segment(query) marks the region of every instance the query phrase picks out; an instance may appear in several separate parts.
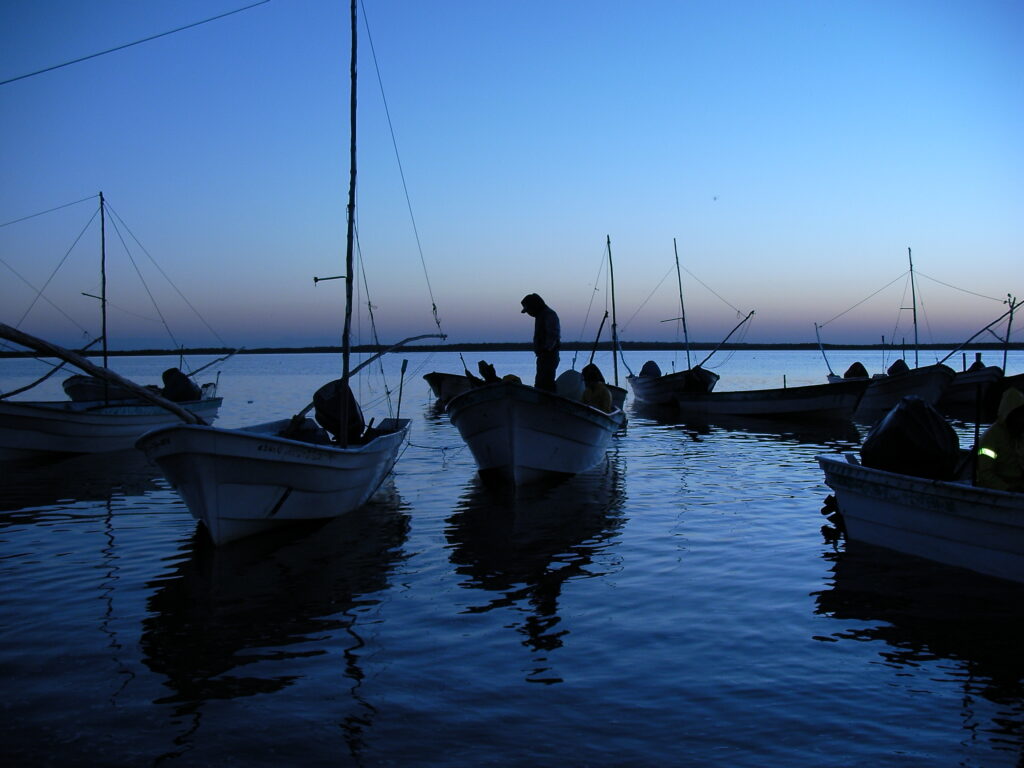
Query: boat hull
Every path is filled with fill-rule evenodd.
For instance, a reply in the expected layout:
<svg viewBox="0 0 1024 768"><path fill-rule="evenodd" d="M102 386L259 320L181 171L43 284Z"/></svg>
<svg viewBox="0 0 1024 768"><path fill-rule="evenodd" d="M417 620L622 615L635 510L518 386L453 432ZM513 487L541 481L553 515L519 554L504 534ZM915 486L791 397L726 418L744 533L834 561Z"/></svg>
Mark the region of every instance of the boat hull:
<svg viewBox="0 0 1024 768"><path fill-rule="evenodd" d="M627 381L632 389L635 401L644 405L674 405L676 395L683 393L705 393L712 392L720 376L705 369L700 369L700 373L696 374L688 370L657 376L628 376Z"/></svg>
<svg viewBox="0 0 1024 768"><path fill-rule="evenodd" d="M851 419L868 385L868 381L847 381L839 383L759 390L702 393L679 393L674 397L680 415L695 416L713 416L720 415L791 419L838 420Z"/></svg>
<svg viewBox="0 0 1024 768"><path fill-rule="evenodd" d="M937 403L937 408L945 414L968 419L980 416L983 421L993 420L998 402L993 396L1004 377L1002 369L996 366L989 366L982 369L957 372L943 392Z"/></svg>
<svg viewBox="0 0 1024 768"><path fill-rule="evenodd" d="M467 376L440 372L432 372L422 376L429 385L434 395L441 404L446 404L453 398L472 388L472 382Z"/></svg>
<svg viewBox="0 0 1024 768"><path fill-rule="evenodd" d="M825 475L825 482L833 490L848 538L1014 582L1024 583L1024 495L971 486L964 483L917 478L862 466L851 456L821 455L817 459Z"/></svg>
<svg viewBox="0 0 1024 768"><path fill-rule="evenodd" d="M182 497L193 516L204 524L214 542L220 545L292 522L336 518L362 506L368 501L393 468L409 430L409 419L385 419L379 427L384 433L364 445L342 448L279 437L277 433L289 425L289 419L237 430L191 425L174 425L145 434L136 444L159 468Z"/></svg>
<svg viewBox="0 0 1024 768"><path fill-rule="evenodd" d="M936 404L955 375L953 369L941 364L912 369L903 373L890 374L870 379L870 383L859 404L855 416L859 418L876 418L887 413L905 396L917 396L932 405Z"/></svg>
<svg viewBox="0 0 1024 768"><path fill-rule="evenodd" d="M621 410L606 413L577 401L520 384L500 383L477 388L454 399L448 406L449 416L472 452L482 478L503 480L518 486L582 472L596 465L604 458L612 435L624 422L625 418Z"/></svg>
<svg viewBox="0 0 1024 768"><path fill-rule="evenodd" d="M136 400L106 403L59 401L48 402L0 400L0 460L32 459L71 454L104 453L130 449L141 435L156 428L181 422L178 416L156 405L144 404ZM214 421L222 401L220 397L178 404L209 422Z"/></svg>

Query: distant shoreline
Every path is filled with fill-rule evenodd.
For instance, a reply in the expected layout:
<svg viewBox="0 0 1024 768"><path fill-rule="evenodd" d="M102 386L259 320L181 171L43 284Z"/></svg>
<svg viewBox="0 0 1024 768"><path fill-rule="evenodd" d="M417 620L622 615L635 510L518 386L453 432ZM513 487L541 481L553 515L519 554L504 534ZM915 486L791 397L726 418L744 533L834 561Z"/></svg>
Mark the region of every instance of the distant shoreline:
<svg viewBox="0 0 1024 768"><path fill-rule="evenodd" d="M411 345L396 349L395 353L484 352L531 351L532 345L525 342L499 342L429 345ZM779 351L818 350L819 346L814 343L732 343L721 345L710 343L690 343L691 351L709 351L717 348L723 351ZM225 355L235 351L225 347L199 347L182 349L108 350L109 357L196 355ZM306 347L268 347L239 349L236 354L341 354L341 346L310 346ZM983 351L1024 350L1024 343L1012 343L1007 346L1000 343L986 342L960 346L956 344L922 344L917 347L921 351L934 350ZM674 342L620 342L620 349L624 351L685 351L685 345ZM827 351L857 350L861 351L896 350L904 353L912 351L912 347L871 344L825 344L821 347ZM589 351L595 348L594 344L571 342L562 345L562 351ZM352 348L354 353L372 353L390 349L385 345L359 345ZM26 351L0 351L0 358L39 357L37 353ZM603 342L595 346L597 351L611 352L611 343ZM78 353L91 358L102 357L102 352L90 350Z"/></svg>

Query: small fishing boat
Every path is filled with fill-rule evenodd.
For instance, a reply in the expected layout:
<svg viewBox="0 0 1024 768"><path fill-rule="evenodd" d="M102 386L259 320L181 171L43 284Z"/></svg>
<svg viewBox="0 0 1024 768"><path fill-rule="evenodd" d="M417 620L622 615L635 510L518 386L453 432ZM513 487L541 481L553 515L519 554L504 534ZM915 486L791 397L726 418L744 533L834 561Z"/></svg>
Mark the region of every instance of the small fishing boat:
<svg viewBox="0 0 1024 768"><path fill-rule="evenodd" d="M472 388L474 382L468 376L434 371L423 376L424 380L428 383L434 396L442 406L447 404L452 398Z"/></svg>
<svg viewBox="0 0 1024 768"><path fill-rule="evenodd" d="M15 460L57 457L63 455L103 453L130 449L141 435L158 427L179 422L180 418L162 407L134 400L105 402L37 401L0 401L0 460ZM213 421L221 404L221 397L178 404L206 422Z"/></svg>
<svg viewBox="0 0 1024 768"><path fill-rule="evenodd" d="M76 454L106 453L131 448L137 438L151 429L180 422L209 423L216 418L222 399L216 397L181 403L173 403L161 397L159 393L123 378L108 369L96 366L78 354L22 331L0 324L0 337L34 350L43 355L59 358L132 394L132 399L115 401L26 401L0 398L0 460L44 459Z"/></svg>
<svg viewBox="0 0 1024 768"><path fill-rule="evenodd" d="M873 420L886 413L904 397L914 395L932 405L937 403L948 385L953 381L955 374L954 370L943 363L899 371L895 371L865 379L869 384L858 406L855 417L859 419ZM857 380L836 378L832 380L834 386L844 381Z"/></svg>
<svg viewBox="0 0 1024 768"><path fill-rule="evenodd" d="M180 425L154 430L138 440L137 445L159 468L184 500L193 516L204 524L215 544L220 545L296 521L334 518L365 505L392 469L409 430L409 419L384 419L361 444L340 447L284 437L293 420L285 419L236 430Z"/></svg>
<svg viewBox="0 0 1024 768"><path fill-rule="evenodd" d="M450 418L471 450L483 479L498 478L518 486L556 477L577 474L597 465L605 456L612 435L626 420L620 408L607 413L578 401L526 385L503 382L478 387L454 398L446 408Z"/></svg>
<svg viewBox="0 0 1024 768"><path fill-rule="evenodd" d="M817 460L825 475L825 482L834 491L836 503L848 538L1003 579L1024 584L1024 494L1000 491L974 486L963 480L936 480L895 473L862 465L853 453L840 455L818 455Z"/></svg>
<svg viewBox="0 0 1024 768"><path fill-rule="evenodd" d="M692 393L699 394L711 392L719 379L719 375L699 366L695 366L689 369L662 375L658 373L649 376L642 371L638 374L627 376L627 381L632 389L635 402L645 405L669 405L674 403L676 395Z"/></svg>
<svg viewBox="0 0 1024 768"><path fill-rule="evenodd" d="M850 380L836 384L824 384L756 390L700 393L676 393L674 397L680 416L713 416L718 415L778 418L790 420L850 420L870 382L863 380Z"/></svg>
<svg viewBox="0 0 1024 768"><path fill-rule="evenodd" d="M937 403L939 410L952 415L973 417L978 408L982 408L983 418L986 404L990 402L990 395L994 393L996 386L1005 377L1002 368L995 366L986 366L970 370L956 372L953 378L944 389Z"/></svg>
<svg viewBox="0 0 1024 768"><path fill-rule="evenodd" d="M311 404L294 417L239 429L225 429L196 425L179 425L153 431L139 439L136 446L155 462L182 497L193 516L204 524L215 544L223 544L291 522L329 519L344 515L366 504L392 469L410 430L410 419L387 418L362 430L362 416L348 386L353 376L394 346L350 369L353 278L356 174L356 1L351 2L351 100L350 171L345 264L346 299L342 341L342 377L318 390ZM330 416L321 411L321 395L330 402ZM397 346L435 334L404 339ZM305 415L316 407L316 422Z"/></svg>
<svg viewBox="0 0 1024 768"><path fill-rule="evenodd" d="M704 368L703 364L720 348L721 344L696 365L691 367L690 358L690 351L683 296L678 251L675 238L673 240L678 288L680 315L677 319L681 322L684 335L687 364L686 370L663 374L653 361L644 365L639 374L627 376L627 380L633 392L635 401L642 406L672 405L677 394L688 393L711 393L719 379L719 375ZM725 338L722 344L738 329L752 317L755 312L751 311Z"/></svg>

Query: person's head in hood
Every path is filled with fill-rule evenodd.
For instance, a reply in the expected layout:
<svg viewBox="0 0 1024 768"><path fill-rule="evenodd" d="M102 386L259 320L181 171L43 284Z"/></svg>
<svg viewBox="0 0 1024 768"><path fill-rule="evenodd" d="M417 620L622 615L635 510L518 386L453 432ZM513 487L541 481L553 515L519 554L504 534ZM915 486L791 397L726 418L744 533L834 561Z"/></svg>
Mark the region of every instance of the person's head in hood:
<svg viewBox="0 0 1024 768"><path fill-rule="evenodd" d="M527 295L521 300L522 308L521 312L529 315L535 317L544 309L546 305L542 298L537 293L532 293Z"/></svg>

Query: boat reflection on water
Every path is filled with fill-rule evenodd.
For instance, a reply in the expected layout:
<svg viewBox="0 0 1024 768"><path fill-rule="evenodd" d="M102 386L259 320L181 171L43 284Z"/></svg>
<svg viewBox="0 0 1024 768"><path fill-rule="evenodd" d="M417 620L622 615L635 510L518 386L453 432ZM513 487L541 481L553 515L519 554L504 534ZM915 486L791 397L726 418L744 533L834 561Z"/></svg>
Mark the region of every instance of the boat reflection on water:
<svg viewBox="0 0 1024 768"><path fill-rule="evenodd" d="M601 575L599 556L621 527L622 484L615 456L595 468L553 484L520 488L514 495L474 478L463 495L454 514L447 521L446 536L451 548L449 559L463 578L462 587L490 593L485 603L466 609L476 614L501 608L526 613L525 619L514 624L515 630L523 635L522 643L533 652L533 666L527 682L558 683L562 680L553 670L547 654L562 646L568 630L560 625L559 600L564 584L575 579Z"/></svg>
<svg viewBox="0 0 1024 768"><path fill-rule="evenodd" d="M861 543L847 541L845 549L828 552L824 558L831 562L832 586L815 594L817 614L844 621L845 627L820 640L880 643L878 653L888 666L898 667L903 675L930 674L938 662L943 678L962 689L962 723L971 740L983 735L1015 754L1024 754L1024 659L1019 650L1024 647L1023 586ZM992 703L993 707L981 707L978 697Z"/></svg>
<svg viewBox="0 0 1024 768"><path fill-rule="evenodd" d="M134 449L101 454L82 454L60 459L0 465L0 511L12 511L53 506L70 501L109 501L113 495L140 496L158 489L159 470L147 461L144 455Z"/></svg>
<svg viewBox="0 0 1024 768"><path fill-rule="evenodd" d="M634 418L647 419L661 424L678 426L699 439L699 435L708 435L715 429L761 436L778 441L814 445L835 445L850 448L861 444L861 431L854 422L847 420L834 420L808 421L723 415L702 417L682 416L670 408L633 405Z"/></svg>
<svg viewBox="0 0 1024 768"><path fill-rule="evenodd" d="M388 589L390 571L401 558L410 523L392 483L388 482L370 504L326 523L305 523L217 548L199 527L182 549L183 558L175 570L148 585L153 591L146 604L150 615L142 622L141 657L148 669L162 676L169 695L154 702L173 706L172 719L187 730L176 738L173 757L188 750L207 702L280 692L306 677L316 677L325 656L345 658L340 677L332 666L327 676L348 680L353 713L340 724L354 753L376 710L358 694L363 677L358 650L363 646L358 624L360 610L379 602L375 594ZM281 662L290 662L290 675L281 675ZM310 675L293 674L305 664Z"/></svg>

